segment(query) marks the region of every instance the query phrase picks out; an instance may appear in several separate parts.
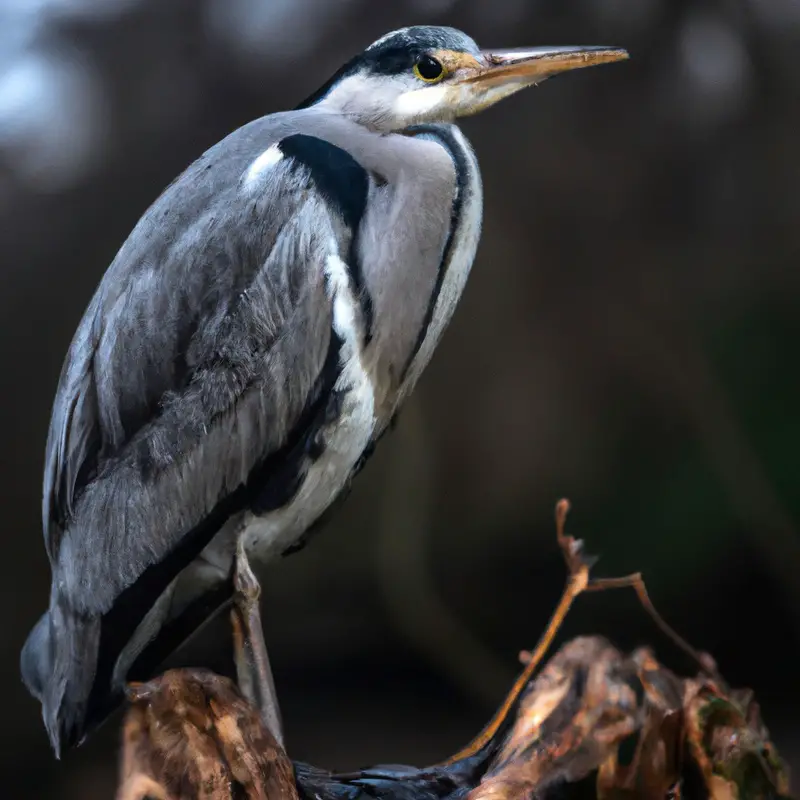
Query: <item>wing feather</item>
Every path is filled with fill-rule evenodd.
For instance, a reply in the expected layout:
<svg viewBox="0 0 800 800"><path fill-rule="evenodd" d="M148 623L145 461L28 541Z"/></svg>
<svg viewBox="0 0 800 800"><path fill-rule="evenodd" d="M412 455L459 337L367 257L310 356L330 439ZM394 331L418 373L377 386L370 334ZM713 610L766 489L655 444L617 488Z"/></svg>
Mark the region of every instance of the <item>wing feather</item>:
<svg viewBox="0 0 800 800"><path fill-rule="evenodd" d="M81 613L104 613L147 567L161 559L224 498L241 487L255 467L283 446L317 390L331 340L331 308L325 285L324 264L334 241L346 257L355 231L315 186L311 171L289 158L274 165L268 179L254 189L241 183L249 163L272 142L264 136L256 145L248 139L240 152L229 144L224 158L202 158L173 183L143 217L108 270L76 334L63 369L53 409L46 456L43 513L46 544L61 589Z"/></svg>

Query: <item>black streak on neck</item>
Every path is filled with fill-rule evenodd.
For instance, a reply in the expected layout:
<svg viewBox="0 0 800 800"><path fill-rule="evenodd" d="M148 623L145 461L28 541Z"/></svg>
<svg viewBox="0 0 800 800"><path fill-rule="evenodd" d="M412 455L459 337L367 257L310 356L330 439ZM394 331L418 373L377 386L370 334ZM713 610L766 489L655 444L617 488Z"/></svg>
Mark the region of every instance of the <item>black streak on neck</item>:
<svg viewBox="0 0 800 800"><path fill-rule="evenodd" d="M405 381L407 374L423 343L431 324L444 279L451 260L454 242L461 218L465 194L467 190L470 166L462 146L448 127L436 125L417 125L407 129L408 134L413 135L423 134L436 139L446 149L453 161L456 174L456 187L451 210L450 228L427 309L415 344L401 375L401 381Z"/></svg>

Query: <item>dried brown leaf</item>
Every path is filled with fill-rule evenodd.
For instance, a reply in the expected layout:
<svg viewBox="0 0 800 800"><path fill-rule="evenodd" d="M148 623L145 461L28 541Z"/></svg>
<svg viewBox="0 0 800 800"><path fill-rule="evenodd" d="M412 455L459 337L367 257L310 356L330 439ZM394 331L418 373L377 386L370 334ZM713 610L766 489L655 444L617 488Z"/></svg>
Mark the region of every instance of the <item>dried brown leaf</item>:
<svg viewBox="0 0 800 800"><path fill-rule="evenodd" d="M712 800L765 800L776 797L787 797L789 789L788 772L777 754L750 693L745 690L730 691L707 679L685 680L684 708L686 744L691 757L698 766Z"/></svg>
<svg viewBox="0 0 800 800"><path fill-rule="evenodd" d="M287 756L263 726L256 712L249 706L229 680L205 671L195 670L171 670L156 680L133 689L131 706L126 717L123 735L122 780L117 800L190 800L231 800L241 798L252 800L298 800L293 768Z"/></svg>
<svg viewBox="0 0 800 800"><path fill-rule="evenodd" d="M620 741L635 731L638 725L635 693L625 680L626 674L623 656L600 637L582 637L569 642L551 660L529 687L520 705L512 732L480 784L470 794L470 800L509 800L530 796L561 780L573 782L583 779L607 760Z"/></svg>

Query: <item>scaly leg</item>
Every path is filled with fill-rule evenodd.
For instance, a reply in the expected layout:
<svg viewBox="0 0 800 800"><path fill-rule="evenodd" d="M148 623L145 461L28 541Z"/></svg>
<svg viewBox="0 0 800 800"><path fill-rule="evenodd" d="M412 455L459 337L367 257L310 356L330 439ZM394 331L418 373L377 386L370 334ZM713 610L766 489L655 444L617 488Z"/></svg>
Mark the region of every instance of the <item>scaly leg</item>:
<svg viewBox="0 0 800 800"><path fill-rule="evenodd" d="M231 616L233 625L234 653L239 687L245 697L259 712L265 726L283 749L284 743L281 716L271 668L264 637L260 613L260 586L249 564L242 538L238 540L234 571L234 603Z"/></svg>

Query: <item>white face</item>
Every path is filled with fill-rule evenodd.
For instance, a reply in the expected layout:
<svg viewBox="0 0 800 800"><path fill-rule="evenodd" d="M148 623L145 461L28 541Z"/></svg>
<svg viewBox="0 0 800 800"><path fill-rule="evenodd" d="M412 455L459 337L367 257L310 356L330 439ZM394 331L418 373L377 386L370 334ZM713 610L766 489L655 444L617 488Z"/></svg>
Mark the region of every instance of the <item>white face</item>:
<svg viewBox="0 0 800 800"><path fill-rule="evenodd" d="M365 73L356 73L345 78L320 101L319 106L334 109L373 129L385 132L401 130L411 125L426 122L449 122L460 116L476 113L532 83L522 79L495 84L464 81L465 76L456 71L436 83L427 83L410 71L406 74L388 76Z"/></svg>
<svg viewBox="0 0 800 800"><path fill-rule="evenodd" d="M419 122L431 120L434 115L441 114L443 110L445 87L441 84L427 85L410 73L390 76L365 73L356 73L345 78L321 101L320 106L334 109L369 127L384 131L398 130ZM452 112L447 113L448 120L453 118Z"/></svg>

